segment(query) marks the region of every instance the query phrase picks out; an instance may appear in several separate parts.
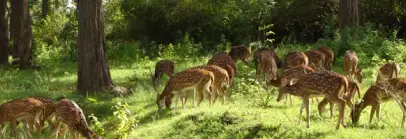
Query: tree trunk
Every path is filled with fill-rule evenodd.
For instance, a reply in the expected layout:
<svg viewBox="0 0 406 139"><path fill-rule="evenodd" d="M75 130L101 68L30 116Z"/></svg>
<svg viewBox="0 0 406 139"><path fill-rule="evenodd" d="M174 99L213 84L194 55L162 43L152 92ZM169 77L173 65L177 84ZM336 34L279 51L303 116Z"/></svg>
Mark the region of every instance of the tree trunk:
<svg viewBox="0 0 406 139"><path fill-rule="evenodd" d="M46 18L47 14L48 16L49 8L49 0L42 0L42 10L41 8L42 12L41 14L42 18Z"/></svg>
<svg viewBox="0 0 406 139"><path fill-rule="evenodd" d="M13 65L19 65L20 68L26 68L32 64L31 62L32 46L32 39L31 18L28 6L28 0L11 0L10 31L11 35L10 36L13 43Z"/></svg>
<svg viewBox="0 0 406 139"><path fill-rule="evenodd" d="M0 65L8 65L8 36L6 15L7 1L5 0L0 0Z"/></svg>
<svg viewBox="0 0 406 139"><path fill-rule="evenodd" d="M358 5L358 0L340 0L339 11L339 24L340 32L342 32L345 28L350 27L357 27L359 24Z"/></svg>
<svg viewBox="0 0 406 139"><path fill-rule="evenodd" d="M78 91L84 95L89 92L98 92L102 91L104 87L109 87L114 86L111 77L108 64L108 59L106 53L106 47L104 31L104 22L102 10L102 0L79 0L77 4L78 8L78 16L79 28L77 42L77 51L78 59L77 57L78 71Z"/></svg>

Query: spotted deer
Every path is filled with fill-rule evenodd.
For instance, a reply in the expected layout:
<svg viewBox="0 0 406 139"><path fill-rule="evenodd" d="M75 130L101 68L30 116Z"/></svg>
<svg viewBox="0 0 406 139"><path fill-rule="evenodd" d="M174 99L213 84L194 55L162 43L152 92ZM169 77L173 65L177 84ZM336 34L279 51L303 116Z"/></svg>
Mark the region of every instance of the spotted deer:
<svg viewBox="0 0 406 139"><path fill-rule="evenodd" d="M284 70L281 76L277 78L279 80L267 82L267 84L268 86L283 87L287 85L289 82L289 85L292 85L296 83L301 76L314 72L314 71L311 67L304 65L301 65L297 66ZM292 100L291 95L287 94L289 98L291 106L293 104Z"/></svg>
<svg viewBox="0 0 406 139"><path fill-rule="evenodd" d="M271 51L267 50L268 51L264 51L259 54L258 55L259 67L256 74L257 78L257 79L261 79L261 73L263 76L263 81L264 83L268 82L272 80L277 80L277 65L273 55L274 55Z"/></svg>
<svg viewBox="0 0 406 139"><path fill-rule="evenodd" d="M66 133L68 129L73 139L79 139L80 134L81 135L88 139L102 139L102 137L98 136L95 132L90 129L87 122L84 114L82 110L74 101L67 99L62 99L57 103L55 111L55 129L54 129L52 134L55 139L59 136L57 135L62 135L62 138L65 138ZM61 124L63 126L61 132L61 134L58 134L60 129Z"/></svg>
<svg viewBox="0 0 406 139"><path fill-rule="evenodd" d="M259 67L259 58L261 57L259 57L262 52L270 51L273 55L276 62L278 68L281 68L283 66L283 62L279 57L274 50L269 48L263 47L258 49L257 49L254 54L253 58L253 62L256 69L256 71Z"/></svg>
<svg viewBox="0 0 406 139"><path fill-rule="evenodd" d="M150 70L151 77L151 81L152 79L154 89L156 90L157 86L159 85L159 81L162 77L164 73L169 77L171 77L173 75L175 67L175 62L174 62L170 60L161 60L157 62L155 66L155 71L153 76L151 71Z"/></svg>
<svg viewBox="0 0 406 139"><path fill-rule="evenodd" d="M195 90L197 94L198 94L200 98L199 97L198 107L204 98L204 93L205 91L211 94L210 89L209 89L215 79L213 73L209 71L201 69L193 68L192 69L188 69L177 73L172 76L166 85L162 93L157 96L156 104L158 105L158 109L161 110L165 104L166 108L170 108L170 103L164 101L168 97L172 99L172 95L176 97L176 99L177 99L183 96L188 95L187 93L192 90ZM181 98L182 102L183 108L185 108L185 103ZM194 94L193 105L195 105L195 96ZM175 103L175 110L177 107L177 103Z"/></svg>
<svg viewBox="0 0 406 139"><path fill-rule="evenodd" d="M208 66L209 64L213 64L216 65L226 70L229 76L230 84L233 88L234 87L234 83L233 79L237 74L237 67L235 63L232 59L227 53L223 52L218 52L220 53L216 53L208 62Z"/></svg>
<svg viewBox="0 0 406 139"><path fill-rule="evenodd" d="M230 57L234 60L233 61L237 62L239 60L243 61L245 65L246 64L248 67L248 58L250 57L251 53L251 47L248 47L241 45L237 46L233 46L230 51L229 53Z"/></svg>
<svg viewBox="0 0 406 139"><path fill-rule="evenodd" d="M16 124L17 126L17 121L23 120L26 121L29 127L31 136L33 136L34 132L34 125L41 138L41 134L40 130L41 130L43 125L40 120L43 119L44 112L45 106L42 102L36 99L32 98L19 98L7 102L1 105L0 110L0 134L2 131L2 127L4 127L5 123L10 123L12 131L12 137L16 137L17 135ZM41 124L36 124L36 123L40 123Z"/></svg>
<svg viewBox="0 0 406 139"><path fill-rule="evenodd" d="M362 110L369 106L371 106L370 118L369 123L371 123L373 118L374 114L376 114L377 119L380 119L380 104L394 99L390 95L386 93L385 92L385 87L383 87L380 85L384 83L382 82L380 83L374 84L369 87L361 100L362 101L357 102L354 107L354 111L352 111L350 115L351 115L352 121L355 124L357 124L359 120Z"/></svg>
<svg viewBox="0 0 406 139"><path fill-rule="evenodd" d="M349 77L354 78L360 83L362 83L363 78L362 73L362 69L358 69L357 64L358 66L358 58L355 51L351 50L347 50L344 56L344 69L345 71Z"/></svg>
<svg viewBox="0 0 406 139"><path fill-rule="evenodd" d="M327 71L320 71L316 72L309 73L299 78L299 79L295 84L291 85L287 84L286 86L279 88L279 93L277 99L278 102L287 96L285 94L289 94L300 97L303 99L302 107L300 110L300 115L301 117L302 112L302 108L305 108L306 112L307 128L311 127L310 126L310 111L309 98L313 97L322 96L339 105L339 116L337 125L335 129L339 129L341 122L344 127L346 127L344 114L345 112L345 101L343 97L348 88L348 83L347 78L343 76L333 72ZM300 117L298 121L300 122Z"/></svg>
<svg viewBox="0 0 406 139"><path fill-rule="evenodd" d="M314 51L308 51L304 52L308 58L309 60L309 66L316 70L323 69L324 69L324 65L326 60L325 55L324 53L317 50L312 50Z"/></svg>
<svg viewBox="0 0 406 139"><path fill-rule="evenodd" d="M385 93L393 99L398 104L402 111L403 115L402 119L401 126L403 129L406 119L406 104L405 106L406 100L406 79L402 78L393 78L395 79L391 79L378 84L379 87L383 88ZM352 115L354 117L357 115L359 115L358 110L357 113ZM360 108L360 103L358 106L359 110ZM378 115L378 120L379 118L379 112L377 113ZM356 122L356 118L352 118L355 119ZM379 109L379 108L380 107L376 108Z"/></svg>
<svg viewBox="0 0 406 139"><path fill-rule="evenodd" d="M324 47L321 47L317 50L321 52L325 55L325 61L323 65L326 70L328 70L332 71L332 67L334 59L334 53L332 49L326 46L322 46Z"/></svg>
<svg viewBox="0 0 406 139"><path fill-rule="evenodd" d="M387 62L387 63L380 67L378 71L378 75L376 81L376 83L382 82L390 79L397 78L398 78L400 71L400 65L395 62Z"/></svg>
<svg viewBox="0 0 406 139"><path fill-rule="evenodd" d="M44 112L43 119L41 119L41 122L44 126L44 122L47 121L48 124L51 128L53 130L55 126L54 127L54 122L52 120L55 114L55 110L57 102L50 98L45 97L33 96L29 98L33 98L40 101L44 104L45 107Z"/></svg>
<svg viewBox="0 0 406 139"><path fill-rule="evenodd" d="M284 69L288 69L292 67L302 65L307 66L309 64L309 60L305 53L301 52L294 51L296 52L291 52L287 54L285 60L284 65Z"/></svg>
<svg viewBox="0 0 406 139"><path fill-rule="evenodd" d="M211 91L214 96L209 96L214 99L213 101L213 105L215 103L218 96L221 96L223 99L223 103L222 101L223 105L226 99L226 88L230 83L228 74L226 70L218 66L213 64L208 64L210 65L202 66L194 67L194 68L206 70L212 72L214 76L214 80L212 84L212 88L210 88Z"/></svg>
<svg viewBox="0 0 406 139"><path fill-rule="evenodd" d="M354 106L355 102L355 95L358 94L358 97L361 98L360 89L360 88L357 82L351 79L347 78L348 82L348 90L343 97L343 98L346 102L349 107L350 107ZM332 118L333 114L334 103L325 98L318 104L318 111L320 116L322 116L322 114L326 105L329 104L330 106L330 118L331 116Z"/></svg>

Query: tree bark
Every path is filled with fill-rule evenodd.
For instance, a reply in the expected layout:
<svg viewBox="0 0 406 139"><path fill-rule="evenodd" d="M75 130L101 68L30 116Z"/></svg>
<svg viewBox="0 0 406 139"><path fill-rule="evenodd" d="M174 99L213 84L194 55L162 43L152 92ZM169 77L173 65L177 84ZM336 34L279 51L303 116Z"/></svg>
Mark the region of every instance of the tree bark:
<svg viewBox="0 0 406 139"><path fill-rule="evenodd" d="M345 28L350 27L355 27L359 25L358 5L358 0L340 0L339 11L339 24L340 32L342 32Z"/></svg>
<svg viewBox="0 0 406 139"><path fill-rule="evenodd" d="M5 0L0 0L0 65L8 65L8 37L7 22L6 13L7 5L7 1Z"/></svg>
<svg viewBox="0 0 406 139"><path fill-rule="evenodd" d="M102 10L102 0L79 0L77 4L78 8L78 16L79 28L77 42L77 51L78 59L77 57L78 71L78 90L81 94L85 94L91 92L98 92L102 91L104 87L109 87L114 86L111 77L108 64L108 60L106 52L106 47L104 29L104 22Z"/></svg>
<svg viewBox="0 0 406 139"><path fill-rule="evenodd" d="M48 15L50 3L49 0L42 0L42 4L41 2L42 6L42 10L41 8L42 11L41 16L42 18L46 18L47 14Z"/></svg>
<svg viewBox="0 0 406 139"><path fill-rule="evenodd" d="M32 38L31 17L29 11L28 4L28 0L11 0L10 31L10 36L11 40L13 43L13 65L19 65L20 68L26 68L32 64L31 62L32 48Z"/></svg>

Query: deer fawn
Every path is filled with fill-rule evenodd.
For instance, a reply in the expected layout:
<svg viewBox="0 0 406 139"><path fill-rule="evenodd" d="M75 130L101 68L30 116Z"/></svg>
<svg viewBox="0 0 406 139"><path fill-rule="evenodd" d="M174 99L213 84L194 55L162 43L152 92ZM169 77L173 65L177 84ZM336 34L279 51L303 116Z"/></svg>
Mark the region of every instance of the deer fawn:
<svg viewBox="0 0 406 139"><path fill-rule="evenodd" d="M305 53L301 52L291 52L287 54L285 60L284 65L284 69L288 69L295 66L303 65L307 66L309 64L309 60Z"/></svg>
<svg viewBox="0 0 406 139"><path fill-rule="evenodd" d="M154 89L156 90L157 86L159 85L159 81L162 77L164 73L168 76L171 77L173 75L175 66L175 62L174 62L170 60L161 60L157 62L155 68L155 72L153 76L150 70L151 77L153 84Z"/></svg>
<svg viewBox="0 0 406 139"><path fill-rule="evenodd" d="M57 103L55 111L55 115L56 119L55 124L55 128L53 132L53 135L55 139L57 138L59 130L61 124L63 124L63 127L61 132L62 138L65 138L66 132L69 128L70 135L71 135L73 139L79 139L79 134L83 136L88 139L101 139L103 138L99 136L93 131L89 128L82 110L74 101L67 99L63 99Z"/></svg>
<svg viewBox="0 0 406 139"><path fill-rule="evenodd" d="M376 111L376 116L379 120L380 116L380 103L386 102L393 99L392 98L389 94L388 95L385 91L385 88L380 85L382 83L378 83L370 86L364 95L361 101L356 103L354 107L354 111L351 112L352 123L357 124L359 120L362 110L366 108L368 106L372 106L370 114L370 118L369 123L371 123L374 115Z"/></svg>
<svg viewBox="0 0 406 139"><path fill-rule="evenodd" d="M343 97L348 87L348 83L347 79L343 76L329 71L321 71L309 73L299 78L296 84L291 85L287 85L279 88L279 93L277 99L278 102L284 98L288 94L301 97L303 100L302 107L300 110L300 116L301 116L303 106L306 111L307 128L311 127L310 126L310 111L309 98L319 96L323 96L333 102L339 104L339 116L337 125L335 129L339 129L341 122L345 128L346 127L344 115L345 111L345 101ZM300 123L300 117L299 118Z"/></svg>
<svg viewBox="0 0 406 139"><path fill-rule="evenodd" d="M390 79L396 78L398 77L400 72L400 68L399 64L398 64L395 62L389 62L380 67L379 71L378 69L378 74L377 78L376 83L382 82Z"/></svg>
<svg viewBox="0 0 406 139"><path fill-rule="evenodd" d="M237 69L237 67L235 63L227 53L223 52L218 52L220 53L216 53L208 62L208 66L210 64L216 65L226 70L229 76L230 83L232 87L234 87L234 83L233 79L236 75Z"/></svg>
<svg viewBox="0 0 406 139"><path fill-rule="evenodd" d="M246 47L242 45L238 45L240 46L236 46L232 47L229 53L230 57L232 58L234 62L237 62L239 60L243 61L245 65L249 66L248 65L248 58L250 57L251 53L251 47Z"/></svg>
<svg viewBox="0 0 406 139"><path fill-rule="evenodd" d="M360 83L362 83L363 78L362 73L362 69L358 69L357 67L358 63L358 58L355 51L349 50L347 50L344 56L344 69L348 74L349 77L354 78Z"/></svg>
<svg viewBox="0 0 406 139"><path fill-rule="evenodd" d="M193 68L192 69L188 69L178 73L172 76L166 85L165 88L162 93L157 96L157 99L156 104L158 105L158 109L161 110L164 104L169 108L171 104L166 104L169 102L165 102L166 97L172 98L172 95L176 96L177 99L181 96L185 95L188 91L192 90L196 90L198 95L200 96L200 98L198 104L199 105L204 98L204 96L203 92L205 91L211 94L209 87L211 86L215 79L213 73L209 71L201 69ZM185 107L185 103L182 99L182 103L184 109ZM177 107L177 103L175 103L175 110ZM193 105L195 105L194 100L193 101ZM195 94L194 97L195 99Z"/></svg>
<svg viewBox="0 0 406 139"><path fill-rule="evenodd" d="M360 89L360 88L357 82L351 79L347 78L348 82L348 90L343 97L343 98L346 102L349 107L353 108L354 104L355 94L357 93L360 99L361 98ZM327 103L330 105L330 117L334 116L333 115L333 111L334 103L325 98L318 104L318 107L319 115L322 116L322 114Z"/></svg>
<svg viewBox="0 0 406 139"><path fill-rule="evenodd" d="M34 132L34 125L36 126L35 128L39 133L39 137L41 136L41 132L39 132L41 130L43 125L40 120L43 119L44 112L45 106L42 102L36 99L32 98L19 98L7 102L0 107L0 135L2 131L2 128L6 122L10 122L12 130L12 136L15 137L17 136L16 127L17 121L21 120L19 119L24 119L28 124L30 131L31 136L33 136ZM41 124L36 124L36 123L40 123Z"/></svg>
<svg viewBox="0 0 406 139"><path fill-rule="evenodd" d="M321 52L325 55L325 63L323 64L325 69L328 70L330 70L331 72L332 68L332 67L334 59L334 53L332 49L326 46L322 46L324 47L321 47L317 50Z"/></svg>
<svg viewBox="0 0 406 139"><path fill-rule="evenodd" d="M304 52L308 58L309 60L309 66L313 68L314 70L323 69L324 69L324 65L326 60L325 55L324 53L317 50L312 50L314 51L308 51Z"/></svg>

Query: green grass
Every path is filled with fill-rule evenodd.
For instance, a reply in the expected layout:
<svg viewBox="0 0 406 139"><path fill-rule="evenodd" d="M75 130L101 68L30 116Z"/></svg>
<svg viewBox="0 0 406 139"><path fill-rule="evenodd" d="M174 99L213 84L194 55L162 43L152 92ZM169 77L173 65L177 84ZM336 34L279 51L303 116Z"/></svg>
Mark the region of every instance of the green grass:
<svg viewBox="0 0 406 139"><path fill-rule="evenodd" d="M62 96L75 100L83 109L86 115L94 114L101 123L88 119L92 128L107 138L227 138L406 138L406 133L400 126L402 115L399 107L393 102L384 103L381 107L381 120L374 119L372 123L368 125L370 106L362 112L359 126L352 126L349 115L350 109L346 109L346 120L348 127L335 130L338 112L336 107L334 116L330 118L327 111L322 118L318 114L315 103L311 103L311 128L307 128L302 114L302 123L298 124L298 117L301 100L295 96L293 106L282 102L276 102L276 90L264 90L255 79L255 71L250 64L249 70L241 62L237 62L239 71L236 79L236 87L232 93L228 92L228 97L225 106L218 102L210 107L206 99L200 107L193 107L191 103L187 103L187 109L157 111L156 98L156 93L152 88L148 70L152 69L156 61L145 61L135 63L123 64L114 62L110 63L112 77L115 84L133 87L134 93L125 98L113 98L109 95L91 96L87 99L77 94L75 90L76 84L76 63L50 65L41 71L28 70L0 69L0 102L3 103L11 99L33 95L46 96L54 98ZM377 67L367 67L364 73L366 78L361 86L363 95L370 84L375 81ZM176 71L180 71L189 67L200 65L206 63L206 57L196 60L183 60L186 62L177 62ZM6 127L1 138L7 137L9 133L9 127ZM122 106L123 113L119 115L118 110L113 109L114 106ZM168 79L165 75L159 90L162 91L164 84ZM335 71L342 72L341 67L336 65ZM51 132L47 130L44 137L49 138ZM129 106L118 105L118 103L124 104L125 101ZM25 129L20 126L19 133ZM136 121L133 127L131 121Z"/></svg>

